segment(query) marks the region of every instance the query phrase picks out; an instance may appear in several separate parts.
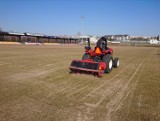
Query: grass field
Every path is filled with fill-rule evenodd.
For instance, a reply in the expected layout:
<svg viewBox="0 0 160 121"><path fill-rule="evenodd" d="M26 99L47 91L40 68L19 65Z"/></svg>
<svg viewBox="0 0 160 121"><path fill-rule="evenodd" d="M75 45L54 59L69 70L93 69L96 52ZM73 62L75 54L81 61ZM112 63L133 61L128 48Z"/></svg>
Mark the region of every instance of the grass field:
<svg viewBox="0 0 160 121"><path fill-rule="evenodd" d="M113 46L114 52L114 57L120 57L120 67L112 70L112 73L103 75L103 78L98 78L91 75L75 74L70 74L68 68L72 59L81 59L84 52L83 46L71 46L63 45L45 46L9 45L0 45L0 121L111 121L160 121L160 48L148 47L119 47Z"/></svg>

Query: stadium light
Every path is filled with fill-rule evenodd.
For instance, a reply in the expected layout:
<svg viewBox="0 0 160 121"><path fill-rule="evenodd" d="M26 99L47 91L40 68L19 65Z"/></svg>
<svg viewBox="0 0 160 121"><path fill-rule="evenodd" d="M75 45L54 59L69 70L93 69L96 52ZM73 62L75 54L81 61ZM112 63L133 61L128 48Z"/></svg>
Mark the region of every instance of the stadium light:
<svg viewBox="0 0 160 121"><path fill-rule="evenodd" d="M82 42L83 44L83 28L84 16L81 16L81 22L82 26L81 24L81 30Z"/></svg>

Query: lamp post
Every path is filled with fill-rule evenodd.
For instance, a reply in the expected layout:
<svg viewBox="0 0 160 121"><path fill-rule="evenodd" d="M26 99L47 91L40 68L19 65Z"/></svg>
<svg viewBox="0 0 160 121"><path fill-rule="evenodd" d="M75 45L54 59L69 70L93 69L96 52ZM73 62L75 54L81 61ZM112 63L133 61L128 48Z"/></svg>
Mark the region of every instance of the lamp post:
<svg viewBox="0 0 160 121"><path fill-rule="evenodd" d="M81 31L82 41L82 45L83 43L83 26L84 16L81 16L81 25L82 23L81 27Z"/></svg>

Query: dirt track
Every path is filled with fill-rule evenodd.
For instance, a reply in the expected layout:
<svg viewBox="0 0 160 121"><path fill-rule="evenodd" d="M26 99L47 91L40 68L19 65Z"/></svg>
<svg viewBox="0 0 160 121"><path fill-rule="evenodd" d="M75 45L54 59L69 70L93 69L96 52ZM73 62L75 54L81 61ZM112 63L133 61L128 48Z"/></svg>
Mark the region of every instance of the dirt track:
<svg viewBox="0 0 160 121"><path fill-rule="evenodd" d="M70 74L69 73L68 67L72 59L81 58L82 47L69 47L65 46L61 47L57 46L51 47L53 46L26 46L23 47L19 46L11 46L10 50L5 45L0 51L0 65L1 69L0 78L0 88L1 92L0 97L0 116L2 120L52 120L57 121L61 120L76 121L106 121L129 120L160 120L160 81L159 83L160 75L159 76L160 67L159 60L160 62L160 48L126 47L114 47L115 55L120 58L120 67L117 69L113 69L112 73L105 75L101 78L98 78L90 75ZM59 54L55 53L58 48ZM19 49L24 49L20 53Z"/></svg>

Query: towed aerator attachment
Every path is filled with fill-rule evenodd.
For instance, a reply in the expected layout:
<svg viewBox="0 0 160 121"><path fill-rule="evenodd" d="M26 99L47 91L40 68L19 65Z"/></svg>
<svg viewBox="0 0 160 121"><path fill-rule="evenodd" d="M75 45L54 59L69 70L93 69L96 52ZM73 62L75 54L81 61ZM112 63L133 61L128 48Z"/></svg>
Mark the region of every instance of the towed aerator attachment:
<svg viewBox="0 0 160 121"><path fill-rule="evenodd" d="M77 73L75 72L86 73L88 74L91 73L89 74L98 75L96 76L101 77L104 72L105 71L101 69L103 69L102 64L98 62L94 62L91 60L73 60L69 68L70 68L71 72Z"/></svg>

